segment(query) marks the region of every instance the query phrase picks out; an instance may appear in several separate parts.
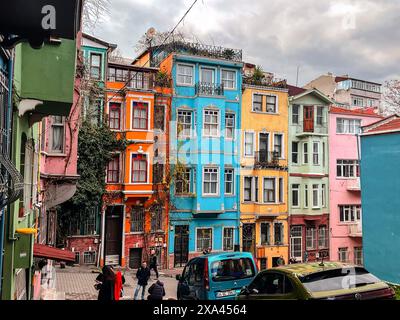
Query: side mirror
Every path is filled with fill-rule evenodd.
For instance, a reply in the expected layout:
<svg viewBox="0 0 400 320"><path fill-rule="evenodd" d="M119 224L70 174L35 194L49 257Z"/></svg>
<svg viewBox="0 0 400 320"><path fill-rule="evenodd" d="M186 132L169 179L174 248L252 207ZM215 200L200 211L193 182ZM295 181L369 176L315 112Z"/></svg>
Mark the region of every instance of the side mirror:
<svg viewBox="0 0 400 320"><path fill-rule="evenodd" d="M242 294L246 295L246 296L250 294L250 291L248 287L246 286L245 285L242 289L240 294Z"/></svg>
<svg viewBox="0 0 400 320"><path fill-rule="evenodd" d="M176 280L179 281L181 280L181 275L179 274L176 275Z"/></svg>

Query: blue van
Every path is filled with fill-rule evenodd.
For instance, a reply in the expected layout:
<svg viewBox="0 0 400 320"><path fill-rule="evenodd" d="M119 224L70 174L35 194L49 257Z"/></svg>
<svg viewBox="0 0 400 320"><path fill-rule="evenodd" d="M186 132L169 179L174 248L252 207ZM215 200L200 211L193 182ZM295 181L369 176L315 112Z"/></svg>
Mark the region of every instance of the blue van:
<svg viewBox="0 0 400 320"><path fill-rule="evenodd" d="M177 296L178 300L234 300L244 287L250 284L257 274L257 268L251 253L245 252L232 252L230 253L221 253L209 254L191 259L185 267L181 275L175 276L178 281Z"/></svg>

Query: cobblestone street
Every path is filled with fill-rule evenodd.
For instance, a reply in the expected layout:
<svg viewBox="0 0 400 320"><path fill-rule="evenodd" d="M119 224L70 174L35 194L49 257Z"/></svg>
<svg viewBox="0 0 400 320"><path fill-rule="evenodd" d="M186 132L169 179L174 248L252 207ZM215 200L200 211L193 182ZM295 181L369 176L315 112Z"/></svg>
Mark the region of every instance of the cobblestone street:
<svg viewBox="0 0 400 320"><path fill-rule="evenodd" d="M67 267L63 270L56 266L56 285L57 291L65 293L65 300L96 300L99 292L94 289L95 280L98 274L98 269L90 267ZM165 299L176 299L176 288L177 282L174 275L180 271L168 271L168 273L160 272L160 279L164 284L166 292ZM125 272L125 276L126 282L124 286L124 295L123 300L133 300L134 291L136 286L135 271L129 271L131 270ZM155 282L155 277L153 273L152 274L149 285L146 289L147 290L150 285Z"/></svg>

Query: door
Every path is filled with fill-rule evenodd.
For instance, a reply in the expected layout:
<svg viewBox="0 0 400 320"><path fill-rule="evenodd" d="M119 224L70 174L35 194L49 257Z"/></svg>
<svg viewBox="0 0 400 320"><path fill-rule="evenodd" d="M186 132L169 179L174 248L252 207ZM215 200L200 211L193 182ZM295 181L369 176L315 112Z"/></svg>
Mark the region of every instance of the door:
<svg viewBox="0 0 400 320"><path fill-rule="evenodd" d="M142 248L131 248L129 252L129 268L132 269L137 269L141 266L142 260Z"/></svg>
<svg viewBox="0 0 400 320"><path fill-rule="evenodd" d="M189 249L189 226L187 225L181 225L179 226L175 226L174 252L174 263L175 267L181 267L185 266L188 261Z"/></svg>
<svg viewBox="0 0 400 320"><path fill-rule="evenodd" d="M106 208L105 234L105 265L116 265L120 264L122 252L122 244L123 210L123 206L111 206Z"/></svg>
<svg viewBox="0 0 400 320"><path fill-rule="evenodd" d="M268 150L269 138L269 134L265 133L260 133L259 138L259 161L263 163L269 162L268 161Z"/></svg>
<svg viewBox="0 0 400 320"><path fill-rule="evenodd" d="M255 224L243 224L242 235L242 247L244 252L251 252L254 256L255 254Z"/></svg>
<svg viewBox="0 0 400 320"><path fill-rule="evenodd" d="M296 260L297 261L302 262L303 260L303 252L302 231L302 226L294 226L291 228L290 241L290 258L295 258Z"/></svg>
<svg viewBox="0 0 400 320"><path fill-rule="evenodd" d="M312 106L304 106L304 124L303 131L306 132L314 132L314 107Z"/></svg>

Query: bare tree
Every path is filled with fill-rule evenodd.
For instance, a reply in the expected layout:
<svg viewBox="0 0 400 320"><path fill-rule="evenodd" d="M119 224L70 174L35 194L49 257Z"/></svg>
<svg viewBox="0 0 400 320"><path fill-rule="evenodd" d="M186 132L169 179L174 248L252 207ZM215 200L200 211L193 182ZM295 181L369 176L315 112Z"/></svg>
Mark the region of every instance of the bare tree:
<svg viewBox="0 0 400 320"><path fill-rule="evenodd" d="M110 3L111 4L110 0L84 0L83 13L83 28L93 32L93 31L97 24L101 22L104 17L109 14Z"/></svg>
<svg viewBox="0 0 400 320"><path fill-rule="evenodd" d="M400 114L400 80L391 80L385 82L384 88L383 103L381 109L381 113L386 116L389 116L395 114Z"/></svg>
<svg viewBox="0 0 400 320"><path fill-rule="evenodd" d="M145 50L151 46L156 46L160 45L164 43L167 43L175 41L183 41L187 40L185 34L181 31L175 31L171 36L169 31L165 31L161 32L159 31L155 31L155 32L150 39L147 34L145 34L140 38L135 46L135 49L137 53L138 53Z"/></svg>

